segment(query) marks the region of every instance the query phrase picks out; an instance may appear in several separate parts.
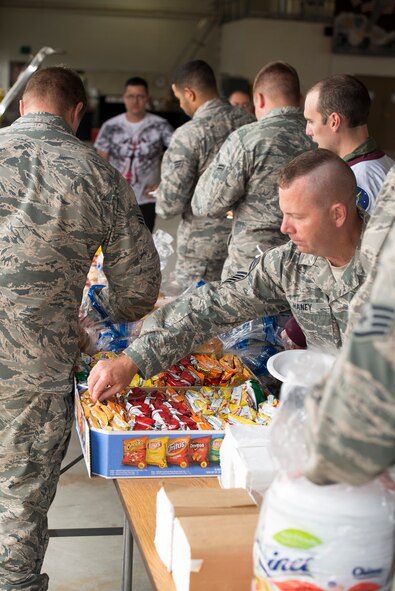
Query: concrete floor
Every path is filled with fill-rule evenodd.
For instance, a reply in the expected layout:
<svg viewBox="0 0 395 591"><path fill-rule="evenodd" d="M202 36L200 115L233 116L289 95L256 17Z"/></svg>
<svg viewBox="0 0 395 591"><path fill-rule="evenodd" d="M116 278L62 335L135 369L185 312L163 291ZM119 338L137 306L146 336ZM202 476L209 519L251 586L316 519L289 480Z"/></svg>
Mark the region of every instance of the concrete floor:
<svg viewBox="0 0 395 591"><path fill-rule="evenodd" d="M123 544L122 536L75 537L51 538L42 570L50 576L49 591L120 591L122 582L122 566ZM82 460L61 476L56 496L49 513L49 529L123 527L123 512L113 482L100 477L89 479L85 464ZM154 591L135 544L134 550L133 587L136 591ZM72 439L64 464L65 466L81 454L79 441L73 426ZM157 220L156 228L160 228L175 236L179 218L171 220ZM175 256L171 255L166 272L170 272L174 267Z"/></svg>

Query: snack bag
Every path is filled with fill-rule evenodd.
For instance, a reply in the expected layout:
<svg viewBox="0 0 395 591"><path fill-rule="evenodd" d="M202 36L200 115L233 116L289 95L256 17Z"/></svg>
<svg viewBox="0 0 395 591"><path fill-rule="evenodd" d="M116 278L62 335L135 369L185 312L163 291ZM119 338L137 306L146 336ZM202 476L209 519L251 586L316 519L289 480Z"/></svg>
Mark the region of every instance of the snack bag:
<svg viewBox="0 0 395 591"><path fill-rule="evenodd" d="M146 461L148 465L154 465L160 468L167 468L166 454L169 437L165 436L166 437L151 438L148 442L146 449Z"/></svg>
<svg viewBox="0 0 395 591"><path fill-rule="evenodd" d="M211 440L210 450L209 457L210 462L219 463L220 461L220 449L223 439L222 437L213 437Z"/></svg>
<svg viewBox="0 0 395 591"><path fill-rule="evenodd" d="M189 467L189 450L190 436L182 437L171 439L168 445L166 455L166 459L168 464L178 465L182 468Z"/></svg>
<svg viewBox="0 0 395 591"><path fill-rule="evenodd" d="M146 455L146 447L148 438L146 435L145 437L141 437L129 439L123 441L124 449L124 453L122 461L122 464L136 466L141 469L147 468Z"/></svg>
<svg viewBox="0 0 395 591"><path fill-rule="evenodd" d="M206 468L209 463L209 459L211 436L204 436L206 437L193 438L191 439L189 449L189 455L191 462L199 464L202 468Z"/></svg>

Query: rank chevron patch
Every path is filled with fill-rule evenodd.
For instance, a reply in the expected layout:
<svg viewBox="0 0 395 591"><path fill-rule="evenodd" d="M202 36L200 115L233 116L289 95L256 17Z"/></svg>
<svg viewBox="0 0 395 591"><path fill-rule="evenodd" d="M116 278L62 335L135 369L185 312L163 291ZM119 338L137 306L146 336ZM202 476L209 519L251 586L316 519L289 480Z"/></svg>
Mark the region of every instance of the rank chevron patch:
<svg viewBox="0 0 395 591"><path fill-rule="evenodd" d="M354 336L357 338L364 338L378 336L383 336L390 333L392 327L395 321L395 308L389 306L368 304L364 307L361 319L356 326L354 330Z"/></svg>

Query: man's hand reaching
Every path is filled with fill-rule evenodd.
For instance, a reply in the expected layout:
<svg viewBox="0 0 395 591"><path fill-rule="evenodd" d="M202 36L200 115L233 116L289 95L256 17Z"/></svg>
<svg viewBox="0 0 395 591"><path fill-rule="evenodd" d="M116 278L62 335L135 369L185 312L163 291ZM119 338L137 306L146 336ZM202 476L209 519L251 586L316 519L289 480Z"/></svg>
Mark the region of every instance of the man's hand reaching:
<svg viewBox="0 0 395 591"><path fill-rule="evenodd" d="M125 354L121 354L117 359L102 360L97 363L92 370L88 378L88 389L93 402L106 400L115 394L121 391L127 387L138 370L136 364Z"/></svg>

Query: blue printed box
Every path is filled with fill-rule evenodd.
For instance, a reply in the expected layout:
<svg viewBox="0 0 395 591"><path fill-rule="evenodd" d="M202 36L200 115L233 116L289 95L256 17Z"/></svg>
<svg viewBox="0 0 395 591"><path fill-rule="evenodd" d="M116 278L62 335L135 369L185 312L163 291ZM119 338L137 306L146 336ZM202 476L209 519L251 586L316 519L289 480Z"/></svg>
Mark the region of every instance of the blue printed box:
<svg viewBox="0 0 395 591"><path fill-rule="evenodd" d="M77 388L75 394L75 404L76 426L89 476L96 475L106 478L160 477L215 476L220 475L219 451L224 435L224 431L121 431L117 432L91 428L85 418Z"/></svg>

